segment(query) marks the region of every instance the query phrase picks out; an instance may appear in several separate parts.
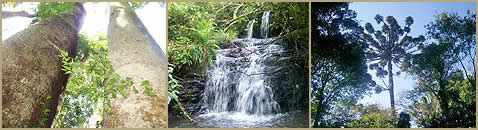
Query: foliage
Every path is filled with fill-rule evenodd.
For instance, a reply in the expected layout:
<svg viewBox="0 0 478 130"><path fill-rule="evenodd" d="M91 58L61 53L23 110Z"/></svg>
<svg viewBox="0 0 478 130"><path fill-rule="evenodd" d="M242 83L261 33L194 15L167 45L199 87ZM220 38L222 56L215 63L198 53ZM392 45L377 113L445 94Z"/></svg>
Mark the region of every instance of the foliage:
<svg viewBox="0 0 478 130"><path fill-rule="evenodd" d="M89 123L89 119L96 113L102 117L103 111L109 114L109 109L111 106L110 98L117 98L118 94L128 99L127 88L133 88L134 93L139 93L131 77L121 78L119 74L115 73L107 54L107 38L103 35L97 36L97 38L89 39L81 34L78 41L77 56L73 58L69 56L68 52L60 50L61 54L59 55L62 59L63 64L62 69L65 73L70 75L70 77L64 93L64 96L53 126L59 128L84 127ZM156 96L148 80L144 80L138 87L143 87L145 88L142 94L149 96ZM95 124L101 125L100 121Z"/></svg>
<svg viewBox="0 0 478 130"><path fill-rule="evenodd" d="M377 105L373 105L363 106L360 104L354 108L358 113L356 114L360 115L360 119L356 120L353 121L350 125L350 127L357 128L395 128L398 121L398 117L397 119L396 116L392 115L391 110L383 110L379 109Z"/></svg>
<svg viewBox="0 0 478 130"><path fill-rule="evenodd" d="M409 107L412 117L416 118L419 127L476 127L476 88L474 87L476 82L475 69L473 68L471 74L467 73L467 69L464 63L474 64L476 52L471 48L475 48L475 25L474 15L468 12L467 16L461 17L456 14L450 14L445 11L436 16L436 20L427 25L428 32L427 33L429 37L439 42L437 43L432 43L428 45L418 54L413 55L411 60L402 66L402 69L415 76L418 80L417 84L414 90L410 91L407 98L413 102Z"/></svg>
<svg viewBox="0 0 478 130"><path fill-rule="evenodd" d="M173 77L172 73L174 68L174 65L170 64L168 66L168 105L172 99L173 100L179 101L179 100L178 96L179 92L178 90L183 86L179 84L177 80Z"/></svg>
<svg viewBox="0 0 478 130"><path fill-rule="evenodd" d="M295 48L302 50L301 52L306 52L308 37L308 27L306 23L308 11L303 9L308 7L308 3L289 2L291 3L283 2L173 2L167 5L169 9L168 16L168 29L169 63L174 64L175 68L173 73L177 76L179 72L186 72L192 70L200 70L210 64L215 55L215 51L221 47L225 48L231 45L229 41L238 37L245 37L245 33L244 29L249 21L254 20L259 22L264 12L271 11L270 33L274 37L282 37L295 43ZM255 28L258 29L259 24L255 24ZM305 57L307 54L300 53ZM307 60L304 59L304 66Z"/></svg>
<svg viewBox="0 0 478 130"><path fill-rule="evenodd" d="M64 13L70 12L73 10L74 4L73 2L41 2L37 5L37 9L35 9L35 13L36 17L32 20L31 24L33 24L41 20L46 19L51 17L55 17Z"/></svg>
<svg viewBox="0 0 478 130"><path fill-rule="evenodd" d="M436 20L426 25L427 30L428 28L427 36L436 40L440 43L445 43L452 44L453 48L453 56L458 62L462 69L465 73L465 75L469 75L476 71L475 67L476 50L475 52L476 36L476 13L472 13L468 10L467 13L462 17L456 13L452 13L444 12L437 14L435 17ZM472 65L472 72L468 73L469 68L465 67L467 63ZM475 82L471 82L474 86Z"/></svg>
<svg viewBox="0 0 478 130"><path fill-rule="evenodd" d="M45 124L47 120L48 122L48 118L46 118L51 111L50 109L46 108L46 101L47 102L52 98L51 96L47 96L46 100L45 101L45 102L40 102L41 107L44 108L43 113L40 117L43 117L40 119L38 119L38 122L39 126L33 125L35 124L31 124L29 123L25 124L26 127L33 128L42 128L46 127Z"/></svg>
<svg viewBox="0 0 478 130"><path fill-rule="evenodd" d="M354 11L348 9L348 3L313 3L312 6L312 56L311 76L312 80L312 97L311 101L314 107L313 111L316 115L314 117L315 121L312 127L344 127L326 123L331 122L341 122L339 121L331 121L333 118L328 119L327 117L336 115L328 115L334 112L330 108L336 104L341 103L348 103L349 105L362 97L375 83L371 80L371 76L367 73L367 69L364 49L368 47L359 36L359 28L358 23L355 19L356 15Z"/></svg>
<svg viewBox="0 0 478 130"><path fill-rule="evenodd" d="M440 44L431 44L423 49L422 53L414 55L413 59L408 68L408 72L414 75L419 80L414 91L410 92L408 99L415 101L410 107L412 116L417 118L419 126L424 127L475 127L476 98L476 88L472 86L472 82L476 82L474 76L469 76L465 79L462 71L453 66L458 62L456 57L453 57L454 53L453 44L442 43Z"/></svg>
<svg viewBox="0 0 478 130"><path fill-rule="evenodd" d="M2 6L4 7L8 6L15 7L22 2L2 2Z"/></svg>
<svg viewBox="0 0 478 130"><path fill-rule="evenodd" d="M140 9L144 7L148 2L129 2L130 6L135 9Z"/></svg>
<svg viewBox="0 0 478 130"><path fill-rule="evenodd" d="M344 101L330 105L330 107L326 114L323 115L323 119L319 122L322 128L343 128L349 126L352 121L356 119L355 112L352 108L353 108L353 106L356 102L352 100L348 100L354 102L350 102ZM315 119L316 113L318 108L318 104L316 102L315 104L311 104L311 108L313 112L312 115L311 119Z"/></svg>
<svg viewBox="0 0 478 130"><path fill-rule="evenodd" d="M54 123L54 127L58 127L62 128L69 127L81 127L88 121L87 119L96 111L102 111L103 107L100 105L104 102L106 81L105 80L110 70L112 69L107 54L107 40L102 38L100 35L98 39L88 39L84 35L80 35L78 41L77 56L73 59L68 56L68 52L62 51L61 56L63 59L63 67L66 74L70 74L70 77L64 93L64 98Z"/></svg>
<svg viewBox="0 0 478 130"><path fill-rule="evenodd" d="M378 90L388 90L390 94L390 99L392 110L392 112L395 112L395 108L393 78L393 64L399 67L403 61L409 59L409 55L417 51L421 48L421 44L425 41L425 37L421 35L417 37L413 37L408 35L411 31L410 26L415 22L411 16L406 17L405 21L405 25L403 28L399 25L397 20L392 16L387 16L384 20L384 17L378 14L374 18L377 24L382 24L382 30L375 30L371 23L365 23L365 31L362 29L363 38L367 41L370 46L367 51L367 58L371 64L368 66L372 70L376 70L376 76L382 78L387 74L389 81L387 87L378 88ZM400 75L400 72L397 72L396 75ZM387 71L383 70L387 66Z"/></svg>
<svg viewBox="0 0 478 130"><path fill-rule="evenodd" d="M176 68L175 70L179 70L183 68L183 66L188 66L194 69L202 67L209 64L215 54L215 50L219 48L217 39L217 36L222 35L229 36L234 34L222 32L224 34L219 34L215 32L221 33L220 29L216 27L217 24L213 17L212 10L216 10L213 4L214 3L199 2L195 3L170 3L168 6L169 10L168 17L168 22L170 26L168 26L169 38L168 36L170 49L168 50L169 58L169 63L174 64Z"/></svg>
<svg viewBox="0 0 478 130"><path fill-rule="evenodd" d="M454 92L454 98L449 99L445 102L449 103L448 110L449 108L449 112L444 112L440 107L441 101L437 97L431 96L430 92L418 92L419 90L415 89L410 92L407 97L408 99L413 101L414 103L408 107L409 110L412 117L416 119L418 127L430 127L435 128L439 127L442 128L447 127L451 128L456 127L476 127L476 89L475 87L471 87L467 77L464 79L463 77L460 79L449 80L450 85L447 87L449 92ZM474 77L472 79L476 80Z"/></svg>

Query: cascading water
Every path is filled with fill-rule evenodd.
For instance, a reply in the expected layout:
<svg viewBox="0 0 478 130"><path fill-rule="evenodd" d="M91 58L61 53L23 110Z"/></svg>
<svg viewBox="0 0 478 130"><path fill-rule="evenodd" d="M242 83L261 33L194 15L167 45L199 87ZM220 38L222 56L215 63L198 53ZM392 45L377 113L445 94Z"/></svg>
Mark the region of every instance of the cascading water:
<svg viewBox="0 0 478 130"><path fill-rule="evenodd" d="M273 89L277 90L283 86L274 85L272 79L277 77L272 76L275 71L284 69L281 63L288 59L289 51L283 48L284 41L277 39L259 39L253 38L253 25L255 21L253 20L248 22L246 30L248 36L244 39L237 39L231 41L234 45L224 49L217 50L216 56L211 67L207 71L207 77L204 92L202 93L201 114L194 118L199 122L193 126L180 126L185 124L178 122L173 122L173 124L181 124L177 127L238 127L242 128L255 127L307 127L308 117L307 113L300 113L282 112L278 102L276 100ZM261 29L261 37L267 37L268 19L270 12L265 12L262 20Z"/></svg>
<svg viewBox="0 0 478 130"><path fill-rule="evenodd" d="M253 20L248 22L246 32L247 30L247 39L252 39L253 31L253 25L255 21L256 20Z"/></svg>
<svg viewBox="0 0 478 130"><path fill-rule="evenodd" d="M269 85L265 76L271 66L265 65L265 60L276 54L284 51L280 45L265 45L276 39L248 39L246 40L236 40L232 42L243 43L244 48L234 48L219 50L216 56L215 62L209 72L206 90L204 94L203 93L204 104L208 104L208 112L236 112L246 114L258 115L258 116L274 114L279 112L279 105L274 99L273 91Z"/></svg>
<svg viewBox="0 0 478 130"><path fill-rule="evenodd" d="M261 30L261 37L263 38L267 38L268 34L268 29L269 21L270 11L266 11L266 13L265 11L262 17Z"/></svg>
<svg viewBox="0 0 478 130"><path fill-rule="evenodd" d="M265 65L264 59L265 60L277 53L283 52L285 50L279 45L266 45L276 39L252 39L252 33L254 20L248 23L248 36L247 40L236 40L231 42L236 43L243 47L219 50L216 56L215 62L209 72L206 90L204 94L203 93L204 104L208 104L208 112L235 112L243 114L249 114L261 116L278 113L280 108L278 104L274 99L274 94L265 77L267 70L270 66ZM261 31L267 31L269 11L265 12L262 20Z"/></svg>

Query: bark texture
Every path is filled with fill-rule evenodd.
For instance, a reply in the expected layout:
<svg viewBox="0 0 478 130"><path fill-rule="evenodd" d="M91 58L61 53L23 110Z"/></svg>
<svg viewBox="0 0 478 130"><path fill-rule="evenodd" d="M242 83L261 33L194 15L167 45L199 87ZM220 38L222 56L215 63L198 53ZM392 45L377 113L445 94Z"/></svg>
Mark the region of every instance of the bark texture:
<svg viewBox="0 0 478 130"><path fill-rule="evenodd" d="M64 71L61 71L62 62L59 56L60 52L56 48L68 51L70 56L74 56L76 51L76 46L78 38L78 31L82 24L82 20L85 14L85 10L80 3L76 3L72 12L64 14L58 17L54 17L41 21L3 41L1 55L3 64L2 73L2 127L25 127L26 123L36 126L41 126L38 120L45 118L49 119L45 123L45 127L51 126L52 121L56 113L56 108L58 104L58 100L59 94L63 91L66 84L67 78ZM46 117L42 112L47 108L51 110ZM52 99L46 100L49 95ZM45 105L41 105L40 102L45 102Z"/></svg>
<svg viewBox="0 0 478 130"><path fill-rule="evenodd" d="M103 125L106 128L167 128L167 61L164 53L148 32L132 8L125 2L120 3L111 3L110 12L110 19L108 27L108 54L114 69L122 78L131 77L134 82L134 86L139 90L139 93L134 93L132 86L125 90L129 97L118 96L117 98L111 98L111 114L104 114L105 121ZM149 80L154 92L157 96L148 96L142 93L145 88L140 86L141 81Z"/></svg>

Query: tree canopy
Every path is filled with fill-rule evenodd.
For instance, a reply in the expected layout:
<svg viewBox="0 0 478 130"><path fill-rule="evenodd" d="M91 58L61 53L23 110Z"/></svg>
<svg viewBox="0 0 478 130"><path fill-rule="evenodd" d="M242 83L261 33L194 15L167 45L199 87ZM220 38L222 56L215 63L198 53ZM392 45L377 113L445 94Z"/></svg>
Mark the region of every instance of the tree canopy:
<svg viewBox="0 0 478 130"><path fill-rule="evenodd" d="M334 122L326 121L326 115L331 112L330 108L343 102L354 103L370 90L375 84L371 79L371 77L367 72L366 60L364 51L367 46L363 40L358 35L361 29L355 19L356 15L354 11L348 9L348 3L313 3L312 6L312 55L311 67L312 89L312 98L311 98L314 116L314 127L333 127Z"/></svg>
<svg viewBox="0 0 478 130"><path fill-rule="evenodd" d="M476 79L475 75L476 39L476 20L475 14L469 11L465 14L461 14L446 12L441 12L435 15L435 19L423 27L428 31L424 34L413 37L409 34L414 30L410 27L414 22L412 16L405 17L405 26L400 26L394 16L382 16L378 14L371 20L380 25L381 29L375 29L371 22L366 22L362 28L356 18L358 12L348 9L348 3L330 3L321 2L312 4L312 27L311 77L312 95L311 100L312 108L313 127L351 127L368 128L427 127L476 127ZM403 110L400 114L396 113L393 91L393 77L400 74L400 72L405 72L417 83L412 90L405 93L405 98L398 99ZM391 109L382 109L375 104L365 105L356 102L364 96L371 94L371 89L378 93L385 89L390 91ZM383 86L379 86L371 79L366 78L369 70L375 70L378 78L384 78L388 75L389 82ZM394 67L401 69L393 71Z"/></svg>

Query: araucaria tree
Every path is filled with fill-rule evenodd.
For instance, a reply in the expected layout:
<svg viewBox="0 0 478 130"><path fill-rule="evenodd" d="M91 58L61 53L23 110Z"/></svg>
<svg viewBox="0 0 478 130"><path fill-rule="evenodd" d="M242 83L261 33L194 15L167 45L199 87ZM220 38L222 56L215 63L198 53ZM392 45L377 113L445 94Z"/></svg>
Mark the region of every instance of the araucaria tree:
<svg viewBox="0 0 478 130"><path fill-rule="evenodd" d="M390 101L392 112L395 113L394 89L393 78L393 65L400 67L401 63L406 59L408 59L413 52L417 51L421 43L425 41L425 37L421 35L417 37L413 37L408 35L411 30L410 26L414 23L413 17L409 16L405 19L405 26L402 28L398 23L396 19L392 16L387 16L384 20L384 17L378 14L375 17L375 21L383 26L381 30L375 30L371 23L366 23L365 28L366 32L364 31L362 37L369 43L369 47L367 51L367 58L370 63L369 68L372 70L376 70L376 75L381 78L384 78L387 74L389 79L388 84L383 84L385 85L384 89L389 91L390 97ZM397 72L396 74L398 75L401 73ZM387 70L384 68L387 67Z"/></svg>
<svg viewBox="0 0 478 130"><path fill-rule="evenodd" d="M360 34L363 30L355 19L356 15L354 11L348 9L348 3L313 3L312 6L312 64L311 68L312 86L312 96L311 100L312 104L313 120L314 118L313 127L342 127L344 124L330 120L330 116L328 116L332 109L336 108L340 103L353 104L370 89L369 85L375 85L367 71L366 60L364 51L367 47L364 41L360 38Z"/></svg>

